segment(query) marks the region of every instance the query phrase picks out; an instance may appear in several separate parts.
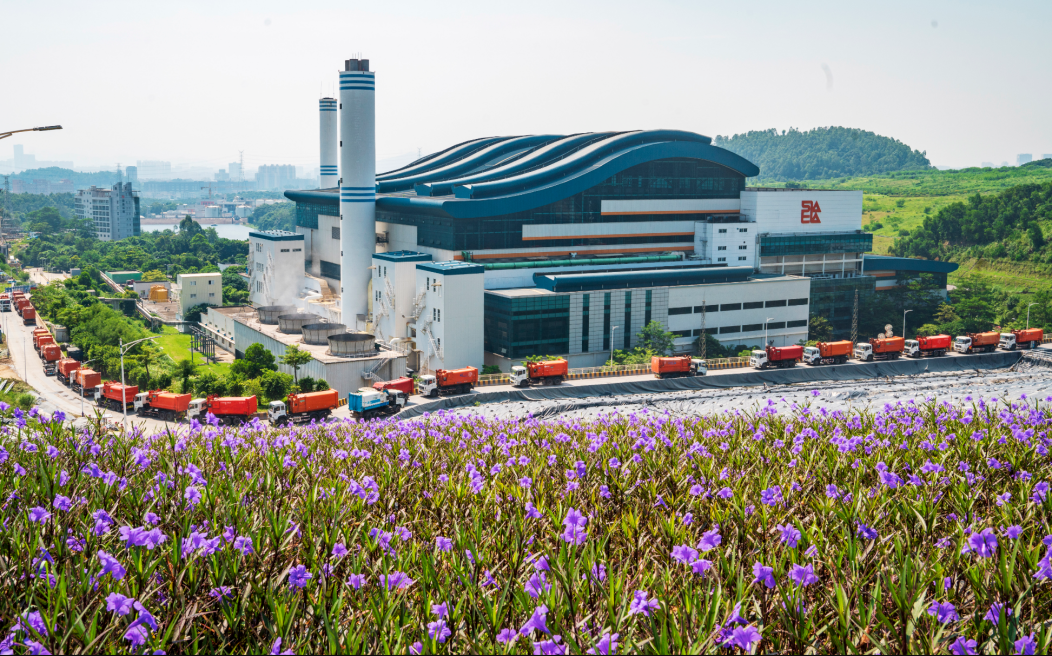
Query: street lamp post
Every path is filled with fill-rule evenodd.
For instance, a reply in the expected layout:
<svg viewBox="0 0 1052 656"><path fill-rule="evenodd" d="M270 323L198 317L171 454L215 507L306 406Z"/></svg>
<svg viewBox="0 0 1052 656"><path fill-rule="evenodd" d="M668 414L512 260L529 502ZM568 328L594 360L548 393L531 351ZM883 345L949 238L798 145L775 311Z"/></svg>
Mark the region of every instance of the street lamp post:
<svg viewBox="0 0 1052 656"><path fill-rule="evenodd" d="M16 130L4 132L0 132L0 139L9 137L16 133L32 131L44 131L59 130L64 129L59 125L55 125L53 126L47 126Z"/></svg>
<svg viewBox="0 0 1052 656"><path fill-rule="evenodd" d="M905 338L906 334L906 314L909 312L914 311L911 309L909 310L905 310L903 314L903 324L902 337Z"/></svg>
<svg viewBox="0 0 1052 656"><path fill-rule="evenodd" d="M768 328L769 322L774 318L767 318L764 325L765 331L765 349L770 345L768 339Z"/></svg>
<svg viewBox="0 0 1052 656"><path fill-rule="evenodd" d="M612 326L610 334L610 360L613 367L614 357L613 359L614 345L614 331L620 326Z"/></svg>
<svg viewBox="0 0 1052 656"><path fill-rule="evenodd" d="M124 345L122 337L119 341L119 346L121 350L121 376L122 396L123 426L126 433L127 430L127 403L125 382L124 361L125 354L134 346L141 342L159 338L159 335L136 340L126 345Z"/></svg>
<svg viewBox="0 0 1052 656"><path fill-rule="evenodd" d="M1027 310L1027 317L1026 328L1029 329L1030 308L1032 306L1039 303L1032 303L1028 305Z"/></svg>

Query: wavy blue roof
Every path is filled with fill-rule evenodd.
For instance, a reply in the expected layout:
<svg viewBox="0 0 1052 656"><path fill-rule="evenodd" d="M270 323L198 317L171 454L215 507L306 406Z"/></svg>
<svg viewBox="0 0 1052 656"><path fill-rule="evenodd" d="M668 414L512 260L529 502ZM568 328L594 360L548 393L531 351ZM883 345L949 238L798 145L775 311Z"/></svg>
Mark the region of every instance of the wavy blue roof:
<svg viewBox="0 0 1052 656"><path fill-rule="evenodd" d="M758 176L758 167L740 156L711 144L711 138L696 133L676 130L647 130L641 131L483 138L462 143L420 159L402 168L377 175L377 209L412 214L424 214L456 218L475 218L501 215L528 210L561 200L594 186L630 167L650 161L674 158L700 159L725 167L746 177ZM339 203L336 192L320 191L286 191L290 200L331 205Z"/></svg>
<svg viewBox="0 0 1052 656"><path fill-rule="evenodd" d="M553 273L547 274L535 273L533 277L535 286L555 292L566 292L645 287L727 283L747 281L754 273L751 267L725 267L679 267L671 269L656 269L616 271L599 273Z"/></svg>

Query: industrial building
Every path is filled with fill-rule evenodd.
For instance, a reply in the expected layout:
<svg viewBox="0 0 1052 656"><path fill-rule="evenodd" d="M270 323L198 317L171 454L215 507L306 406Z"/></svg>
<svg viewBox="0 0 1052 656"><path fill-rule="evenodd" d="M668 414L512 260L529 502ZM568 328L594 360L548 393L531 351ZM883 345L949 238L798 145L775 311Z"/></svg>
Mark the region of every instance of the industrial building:
<svg viewBox="0 0 1052 656"><path fill-rule="evenodd" d="M140 202L138 193L133 191L131 182L114 184L111 189L99 188L93 185L88 189L78 191L74 199L74 209L77 216L93 221L97 238L102 241L113 241L140 235Z"/></svg>
<svg viewBox="0 0 1052 656"><path fill-rule="evenodd" d="M485 137L460 143L389 172L375 172L375 97L378 79L367 60L347 60L339 76L339 97L319 100L321 189L285 192L296 205L296 232L250 234L250 291L253 305L286 307L340 327L341 334L373 335L376 354L402 361L390 367L423 371L494 363L504 370L528 355L562 355L574 366L602 365L612 349L633 349L640 328L655 320L675 334L675 350L689 353L705 333L727 346L795 343L806 338L810 313L826 315L839 337L849 334L855 291L874 292L877 278L867 274L863 253L872 249L872 236L861 231L862 191L750 188L746 181L760 172L754 164L693 132L662 130ZM239 348L251 338L278 348L290 341L277 331L239 320L235 336ZM338 359L338 348L318 353Z"/></svg>

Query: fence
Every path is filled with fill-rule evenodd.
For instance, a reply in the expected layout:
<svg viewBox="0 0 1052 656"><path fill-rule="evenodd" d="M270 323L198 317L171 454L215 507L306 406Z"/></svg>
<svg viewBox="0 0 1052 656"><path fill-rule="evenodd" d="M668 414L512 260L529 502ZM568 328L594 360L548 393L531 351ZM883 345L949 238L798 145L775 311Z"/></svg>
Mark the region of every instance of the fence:
<svg viewBox="0 0 1052 656"><path fill-rule="evenodd" d="M651 374L650 363L644 364L623 365L570 369L567 380L575 380ZM749 358L730 358L710 359L706 361L708 370L720 370L746 367L749 363ZM510 375L506 373L479 375L478 387L506 385L511 383Z"/></svg>

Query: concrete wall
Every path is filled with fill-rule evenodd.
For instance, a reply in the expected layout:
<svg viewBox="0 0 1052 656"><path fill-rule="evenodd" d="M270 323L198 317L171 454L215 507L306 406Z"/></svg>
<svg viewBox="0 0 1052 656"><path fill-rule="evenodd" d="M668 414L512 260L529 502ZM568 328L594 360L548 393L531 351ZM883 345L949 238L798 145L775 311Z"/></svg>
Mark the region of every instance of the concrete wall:
<svg viewBox="0 0 1052 656"><path fill-rule="evenodd" d="M191 307L205 303L218 306L222 306L222 279L220 273L200 273L196 274L179 274L177 278L180 294L179 300L180 306L180 314L184 314Z"/></svg>
<svg viewBox="0 0 1052 656"><path fill-rule="evenodd" d="M484 363L484 295L483 273L446 275L416 268L416 289L428 289L424 296L424 308L416 323L417 334L416 339L417 348L423 351L427 370L459 368L466 366L482 367ZM430 331L442 356L438 357L424 333L425 329Z"/></svg>
<svg viewBox="0 0 1052 656"><path fill-rule="evenodd" d="M299 234L288 234L288 238L269 238L259 233L249 233L249 283L250 299L253 304L261 306L295 304L302 290L302 282L304 277L305 239Z"/></svg>
<svg viewBox="0 0 1052 656"><path fill-rule="evenodd" d="M750 220L756 222L758 234L845 232L861 229L863 191L780 190L776 191L741 191L741 210ZM820 210L818 215L819 223L805 222L802 213L805 209L805 203L819 203Z"/></svg>

